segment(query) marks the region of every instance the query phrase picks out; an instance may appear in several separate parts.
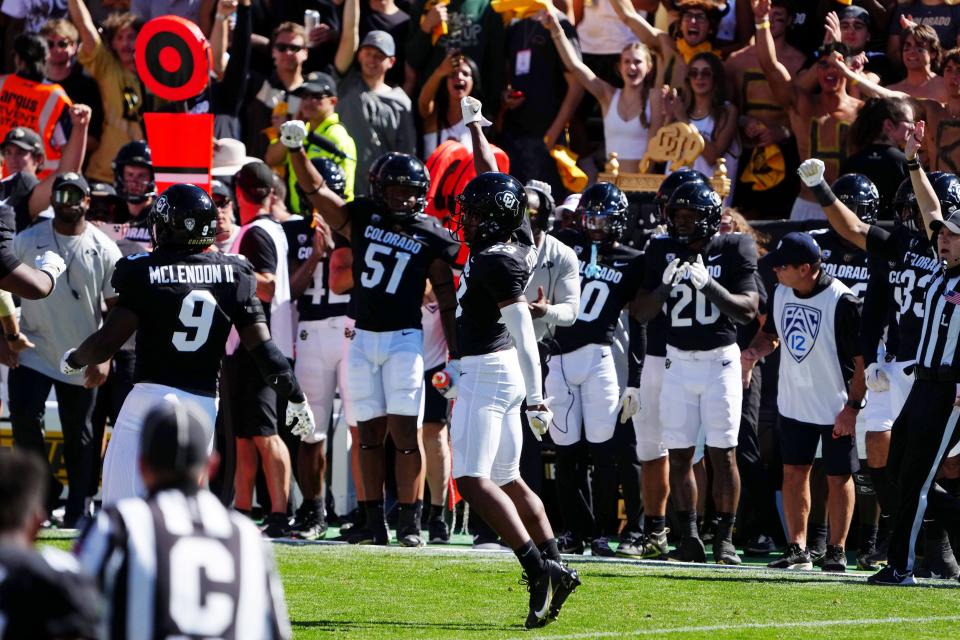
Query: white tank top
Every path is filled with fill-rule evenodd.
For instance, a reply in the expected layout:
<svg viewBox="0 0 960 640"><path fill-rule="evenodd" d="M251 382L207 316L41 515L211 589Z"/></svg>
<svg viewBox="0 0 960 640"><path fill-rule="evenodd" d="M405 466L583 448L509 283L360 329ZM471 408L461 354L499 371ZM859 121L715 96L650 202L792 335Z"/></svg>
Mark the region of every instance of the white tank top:
<svg viewBox="0 0 960 640"><path fill-rule="evenodd" d="M448 140L452 139L457 141L464 145L468 151L472 152L472 138L468 129L461 119L461 121L438 132L424 133L423 138L424 148L423 157L428 158L439 145Z"/></svg>
<svg viewBox="0 0 960 640"><path fill-rule="evenodd" d="M847 392L837 351L835 313L838 302L843 295L852 294L849 289L835 278L826 289L809 298L798 298L791 288L778 284L775 293L773 310L777 331L781 339L781 353L779 369L780 382L777 400L779 413L787 418L818 425L832 425L847 400Z"/></svg>
<svg viewBox="0 0 960 640"><path fill-rule="evenodd" d="M629 44L637 39L630 29L620 20L612 7L609 0L593 0L589 6L584 2L582 19L576 27L582 53L599 55L619 54ZM646 11L640 13L646 16Z"/></svg>
<svg viewBox="0 0 960 640"><path fill-rule="evenodd" d="M614 94L603 121L607 157L612 152L617 152L619 160L640 160L646 151L648 144L648 129L642 125L639 116L629 121L624 121L618 113L618 107L621 90L617 89ZM650 120L650 103L648 98L644 111L648 123Z"/></svg>

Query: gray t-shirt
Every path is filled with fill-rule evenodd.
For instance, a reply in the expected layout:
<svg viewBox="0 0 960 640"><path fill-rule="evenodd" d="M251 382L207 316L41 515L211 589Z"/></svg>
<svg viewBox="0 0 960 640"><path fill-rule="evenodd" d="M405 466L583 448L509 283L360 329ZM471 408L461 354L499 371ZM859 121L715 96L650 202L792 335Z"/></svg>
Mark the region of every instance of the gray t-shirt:
<svg viewBox="0 0 960 640"><path fill-rule="evenodd" d="M78 236L68 236L54 233L51 219L34 225L16 236L14 240L14 251L21 262L33 266L36 257L48 251L54 251L64 259L68 269L59 278L55 290L46 299L22 301L20 328L37 347L20 352L20 364L56 380L78 385L83 385L83 376L67 376L59 372L59 362L65 351L78 346L102 325L101 305L103 300L117 297L111 281L115 265L122 255L116 244L92 224L87 224L83 233Z"/></svg>

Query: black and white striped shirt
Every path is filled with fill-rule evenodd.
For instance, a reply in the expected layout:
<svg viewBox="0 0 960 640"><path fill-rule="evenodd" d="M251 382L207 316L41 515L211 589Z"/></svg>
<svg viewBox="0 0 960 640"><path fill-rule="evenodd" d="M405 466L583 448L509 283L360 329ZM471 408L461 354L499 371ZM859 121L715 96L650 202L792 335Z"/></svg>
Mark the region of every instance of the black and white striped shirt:
<svg viewBox="0 0 960 640"><path fill-rule="evenodd" d="M164 490L146 500L129 499L103 510L78 544L77 554L84 569L96 578L107 602L102 637L152 639L220 638L227 640L290 638L290 629L281 586L274 567L272 552L254 524L245 517L224 508L214 495L204 490L189 496L178 490Z"/></svg>
<svg viewBox="0 0 960 640"><path fill-rule="evenodd" d="M960 376L960 317L960 267L954 267L936 276L929 286L925 296L922 331L917 353L917 365L926 369L931 369Z"/></svg>

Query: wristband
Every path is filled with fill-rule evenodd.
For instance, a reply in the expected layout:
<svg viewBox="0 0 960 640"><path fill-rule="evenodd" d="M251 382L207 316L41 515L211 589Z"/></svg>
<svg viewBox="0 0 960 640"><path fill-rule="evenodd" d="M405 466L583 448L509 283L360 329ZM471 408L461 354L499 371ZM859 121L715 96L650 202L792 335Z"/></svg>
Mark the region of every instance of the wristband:
<svg viewBox="0 0 960 640"><path fill-rule="evenodd" d="M17 332L9 333L5 335L5 338L7 342L12 342L16 341L20 338L21 334L18 330Z"/></svg>
<svg viewBox="0 0 960 640"><path fill-rule="evenodd" d="M829 206L836 202L837 198L825 181L809 188L819 204L823 207Z"/></svg>
<svg viewBox="0 0 960 640"><path fill-rule="evenodd" d="M766 19L761 22L755 24L755 28L758 30L770 29L771 24L769 20L770 19Z"/></svg>
<svg viewBox="0 0 960 640"><path fill-rule="evenodd" d="M918 170L921 168L919 158L920 157L916 156L912 159L907 159L907 167L909 171Z"/></svg>
<svg viewBox="0 0 960 640"><path fill-rule="evenodd" d="M863 399L858 402L853 400L848 400L845 404L846 407L856 411L862 410L866 405L866 401L867 400Z"/></svg>

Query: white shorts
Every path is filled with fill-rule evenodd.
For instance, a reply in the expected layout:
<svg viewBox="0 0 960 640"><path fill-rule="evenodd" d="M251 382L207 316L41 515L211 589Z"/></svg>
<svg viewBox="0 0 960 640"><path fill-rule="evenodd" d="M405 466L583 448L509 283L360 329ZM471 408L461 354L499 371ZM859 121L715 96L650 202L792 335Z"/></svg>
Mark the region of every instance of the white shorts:
<svg viewBox="0 0 960 640"><path fill-rule="evenodd" d="M211 428L215 425L218 407L218 398L193 394L173 387L152 383L136 383L125 399L114 426L104 459L102 479L102 500L105 507L125 498L146 496L146 492L139 469L139 451L142 426L149 412L160 402L183 403L193 403L208 415ZM208 451L212 453L214 442L212 430Z"/></svg>
<svg viewBox="0 0 960 640"><path fill-rule="evenodd" d="M669 450L695 447L701 427L705 430L706 446L717 448L731 448L737 445L741 417L743 392L741 376L740 351L736 344L707 351L682 351L668 345L660 401L660 417L663 429L664 444Z"/></svg>
<svg viewBox="0 0 960 640"><path fill-rule="evenodd" d="M417 329L377 332L356 329L353 338L348 341L346 382L354 416L358 422L368 421L388 414L406 416L418 416L421 411L424 374L422 354L423 342L422 331Z"/></svg>
<svg viewBox="0 0 960 640"><path fill-rule="evenodd" d="M797 197L793 205L790 216L790 221L821 220L826 220L826 216L822 208L818 203L805 200L799 197Z"/></svg>
<svg viewBox="0 0 960 640"><path fill-rule="evenodd" d="M356 424L352 420L352 411L344 391L346 387L346 364L344 356L344 328L352 328L353 320L344 316L299 323L296 347L295 375L302 390L306 396L317 422L317 427L313 435L303 442L312 444L325 440L333 411L336 390L340 390L341 404L347 424Z"/></svg>
<svg viewBox="0 0 960 640"><path fill-rule="evenodd" d="M551 398L550 407L554 417L548 429L553 442L560 446L571 446L580 442L583 426L588 441L592 443L604 443L612 438L618 417L619 395L616 367L611 347L607 345L589 344L566 354L552 355L549 361L549 371L545 383L545 396Z"/></svg>
<svg viewBox="0 0 960 640"><path fill-rule="evenodd" d="M478 356L466 356L461 359L461 374L458 384L458 397L454 405L450 429L454 478L467 477L488 478L500 486L520 478L519 465L523 439L519 408L525 396L524 384L515 349L511 349Z"/></svg>
<svg viewBox="0 0 960 640"><path fill-rule="evenodd" d="M663 380L665 361L665 357L648 355L645 356L641 373L640 388L640 410L632 418L636 436L638 458L641 462L659 459L667 455L668 451L663 443L663 433L660 417L660 396Z"/></svg>

